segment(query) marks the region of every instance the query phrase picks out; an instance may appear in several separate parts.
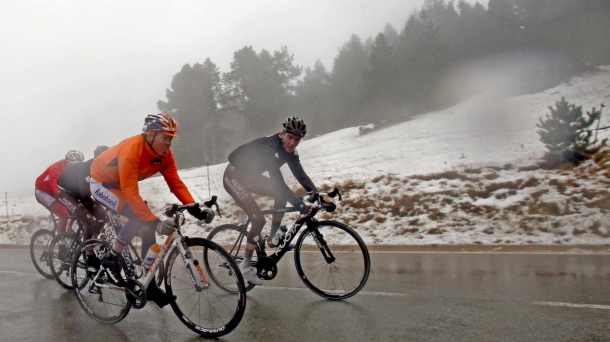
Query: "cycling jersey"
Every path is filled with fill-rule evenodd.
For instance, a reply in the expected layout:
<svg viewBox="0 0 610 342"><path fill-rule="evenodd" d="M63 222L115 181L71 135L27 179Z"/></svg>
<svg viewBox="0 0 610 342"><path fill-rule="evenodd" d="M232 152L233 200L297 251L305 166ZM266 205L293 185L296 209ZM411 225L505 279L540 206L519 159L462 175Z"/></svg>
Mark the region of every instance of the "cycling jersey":
<svg viewBox="0 0 610 342"><path fill-rule="evenodd" d="M90 160L72 165L66 168L57 180L57 184L71 195L77 199L89 198L91 194L89 181L90 179L90 168L94 159L90 159Z"/></svg>
<svg viewBox="0 0 610 342"><path fill-rule="evenodd" d="M50 166L36 179L35 186L35 196L38 202L53 213L58 216L59 220L57 227L57 232L61 233L66 231L67 220L69 213L65 207L57 201L57 193L58 187L57 180L60 176L67 166L65 159L56 162Z"/></svg>
<svg viewBox="0 0 610 342"><path fill-rule="evenodd" d="M170 149L164 157L160 157L156 154L145 140L144 135L138 134L123 141L105 151L94 160L90 169L91 178L102 183L107 189L117 189L119 198L125 200L118 205L120 210L122 206L126 202L137 217L144 221L153 221L158 219L149 209L139 193L138 182L147 178L158 172L162 174L172 193L184 204L195 203L193 198L185 185L179 177L172 152Z"/></svg>
<svg viewBox="0 0 610 342"><path fill-rule="evenodd" d="M56 197L58 186L57 181L63 171L67 168L67 164L64 158L54 163L50 166L36 179L35 188L36 189Z"/></svg>
<svg viewBox="0 0 610 342"><path fill-rule="evenodd" d="M317 192L317 188L302 168L296 148L293 152L287 152L284 148L278 133L273 135L256 139L250 142L240 146L231 153L228 158L230 162L234 167L235 174L243 183L253 183L265 172L269 172L269 177L279 188L283 194L291 204L295 205L302 202L290 189L286 184L280 170L281 166L287 163L292 173L297 180L308 192L313 191Z"/></svg>

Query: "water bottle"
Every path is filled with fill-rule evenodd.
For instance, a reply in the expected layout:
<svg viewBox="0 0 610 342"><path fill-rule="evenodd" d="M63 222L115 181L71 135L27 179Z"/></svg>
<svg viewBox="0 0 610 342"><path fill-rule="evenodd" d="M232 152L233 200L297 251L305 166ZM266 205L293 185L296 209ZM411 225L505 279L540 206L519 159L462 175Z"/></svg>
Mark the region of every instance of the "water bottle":
<svg viewBox="0 0 610 342"><path fill-rule="evenodd" d="M160 251L160 247L159 245L155 243L149 249L145 257L144 262L144 266L147 271L150 269L157 256Z"/></svg>
<svg viewBox="0 0 610 342"><path fill-rule="evenodd" d="M278 229L278 230L272 240L272 244L275 246L278 246L284 235L286 234L287 230L285 225L281 225Z"/></svg>

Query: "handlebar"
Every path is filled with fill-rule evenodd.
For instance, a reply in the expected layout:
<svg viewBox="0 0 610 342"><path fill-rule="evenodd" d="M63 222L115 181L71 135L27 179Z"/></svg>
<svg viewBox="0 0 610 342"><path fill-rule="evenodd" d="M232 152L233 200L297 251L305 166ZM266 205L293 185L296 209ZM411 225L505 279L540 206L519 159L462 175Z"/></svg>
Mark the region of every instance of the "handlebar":
<svg viewBox="0 0 610 342"><path fill-rule="evenodd" d="M327 193L327 196L333 198L334 198L338 195L339 196L339 200L342 201L342 197L338 188L334 188L332 192Z"/></svg>
<svg viewBox="0 0 610 342"><path fill-rule="evenodd" d="M173 217L177 212L181 212L190 208L195 208L200 207L200 203L195 202L195 203L184 205L172 204L172 206L166 210L165 210L164 214L169 217ZM222 217L217 202L217 196L215 195L209 200L202 203L207 207L211 209L214 205L219 216Z"/></svg>

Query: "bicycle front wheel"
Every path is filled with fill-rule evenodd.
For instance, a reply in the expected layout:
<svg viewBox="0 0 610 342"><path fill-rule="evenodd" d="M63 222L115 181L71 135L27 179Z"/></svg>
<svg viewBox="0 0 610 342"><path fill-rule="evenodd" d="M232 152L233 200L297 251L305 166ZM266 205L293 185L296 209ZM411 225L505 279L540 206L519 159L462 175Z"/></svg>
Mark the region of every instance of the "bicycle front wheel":
<svg viewBox="0 0 610 342"><path fill-rule="evenodd" d="M242 227L232 224L224 224L213 229L209 234L207 239L213 241L218 244L226 250L237 264L240 265L244 257L246 242L246 233ZM212 280L215 281L217 277L221 278L231 270L225 265L214 265L209 262L206 255L204 255L205 264ZM246 293L256 286L246 282ZM256 252L252 258L252 265L256 266L257 257ZM219 279L218 286L223 287L224 282ZM224 289L228 291L232 291L235 289L229 288ZM217 271L211 271L215 268ZM217 270L221 272L218 275Z"/></svg>
<svg viewBox="0 0 610 342"><path fill-rule="evenodd" d="M46 229L40 229L33 234L30 243L30 255L33 263L37 271L43 276L48 279L53 279L53 275L50 268L50 245L54 235L53 231Z"/></svg>
<svg viewBox="0 0 610 342"><path fill-rule="evenodd" d="M190 251L190 259L192 268L187 266L177 247L173 248L165 264L166 268L165 287L169 297L176 296L175 300L171 301L171 305L178 318L190 329L205 337L218 337L229 333L237 327L244 313L246 304L246 296L243 279L237 265L223 248L211 241L201 238L186 238L185 243ZM214 281L209 280L211 272L222 275L223 287L219 286L220 276ZM202 269L201 265L205 254L212 271ZM226 291L225 288L235 289L235 291ZM230 272L225 272L226 266ZM199 282L196 286L193 281Z"/></svg>
<svg viewBox="0 0 610 342"><path fill-rule="evenodd" d="M125 288L116 286L109 282L104 270L95 275L89 274L83 286L74 286L74 293L80 305L89 316L101 323L112 324L119 322L129 313L131 307L127 299ZM91 239L80 244L76 250L74 260L86 260L86 258L95 258L99 261L106 251L110 249L110 243L97 239ZM72 278L73 284L79 284L80 281L77 270L78 266L77 263L72 263ZM119 255L119 261L125 273L125 263Z"/></svg>
<svg viewBox="0 0 610 342"><path fill-rule="evenodd" d="M368 278L370 270L370 257L366 246L360 236L351 228L341 223L333 221L321 221L312 229L308 228L301 235L296 244L294 257L297 272L306 286L315 293L325 298L335 300L345 299L354 295L364 287Z"/></svg>

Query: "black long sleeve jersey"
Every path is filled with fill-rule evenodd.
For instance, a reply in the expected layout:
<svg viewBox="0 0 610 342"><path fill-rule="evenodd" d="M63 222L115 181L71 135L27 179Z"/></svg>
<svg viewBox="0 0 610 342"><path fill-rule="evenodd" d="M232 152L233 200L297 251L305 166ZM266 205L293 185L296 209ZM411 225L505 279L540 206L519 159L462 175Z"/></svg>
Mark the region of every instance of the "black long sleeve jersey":
<svg viewBox="0 0 610 342"><path fill-rule="evenodd" d="M230 162L235 168L235 172L243 178L254 178L268 172L271 180L277 183L283 190L290 203L298 203L299 199L294 194L286 184L284 179L280 170L281 166L287 163L292 173L299 183L308 191L318 191L316 187L302 167L299 156L296 149L290 153L285 151L281 140L278 133L273 135L256 139L250 142L240 146L230 153L228 158Z"/></svg>

